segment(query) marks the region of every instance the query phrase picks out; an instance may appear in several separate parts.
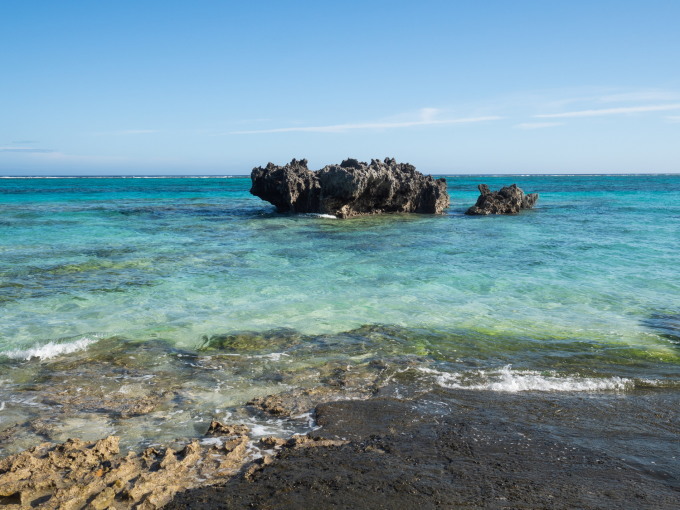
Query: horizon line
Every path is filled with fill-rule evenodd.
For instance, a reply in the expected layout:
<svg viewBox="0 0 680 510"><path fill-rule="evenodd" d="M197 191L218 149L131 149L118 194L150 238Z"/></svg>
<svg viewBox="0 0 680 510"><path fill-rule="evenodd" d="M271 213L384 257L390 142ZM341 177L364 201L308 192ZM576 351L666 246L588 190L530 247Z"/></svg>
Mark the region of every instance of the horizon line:
<svg viewBox="0 0 680 510"><path fill-rule="evenodd" d="M0 179L102 179L125 178L148 178L152 179L175 178L249 178L251 174L118 174L96 175L89 174L85 175L65 175L0 175ZM516 173L445 173L433 172L429 173L421 172L425 175L450 177L463 176L485 176L489 177L516 176L622 176L680 176L680 171L676 172L626 172L622 173L602 172L577 172L559 173L555 172L539 173L528 172Z"/></svg>

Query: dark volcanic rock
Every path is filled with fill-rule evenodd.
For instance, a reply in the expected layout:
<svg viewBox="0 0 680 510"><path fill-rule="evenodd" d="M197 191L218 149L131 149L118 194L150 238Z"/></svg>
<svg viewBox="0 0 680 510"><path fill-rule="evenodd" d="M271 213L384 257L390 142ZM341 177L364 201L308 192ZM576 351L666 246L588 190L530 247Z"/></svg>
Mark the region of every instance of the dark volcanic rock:
<svg viewBox="0 0 680 510"><path fill-rule="evenodd" d="M328 214L343 218L366 214L401 212L440 214L449 206L449 198L446 188L446 180L423 175L410 164L399 163L387 157L384 161L372 160L370 164L353 159L347 159L339 165L329 165L318 171L310 171L307 167L307 160L294 160L282 167L270 163L265 167L254 168L251 174L252 186L250 192L276 206L280 212L310 213Z"/></svg>
<svg viewBox="0 0 680 510"><path fill-rule="evenodd" d="M486 184L481 184L477 187L481 193L475 205L469 208L465 214L472 215L505 214L515 214L519 213L521 209L528 209L532 208L538 199L538 194L534 193L525 195L522 189L515 184L501 188L498 192L491 192Z"/></svg>
<svg viewBox="0 0 680 510"><path fill-rule="evenodd" d="M278 449L274 459L219 486L194 489L178 495L166 508L171 509L297 509L301 508L372 509L502 508L515 509L616 509L621 508L676 509L680 503L677 464L674 460L677 412L665 410L666 416L637 416L635 403L603 396L592 402L582 396L504 395L501 399L496 392L453 391L435 391L414 401L381 398L363 401L342 401L319 405L316 410L317 423L322 426L309 437L288 441L265 439L263 446ZM664 448L655 451L652 439L640 436L634 420L630 428L614 420L609 406L622 407L636 420L649 419L666 428ZM650 395L660 409L668 409L663 395ZM644 461L645 453L656 458L657 464Z"/></svg>

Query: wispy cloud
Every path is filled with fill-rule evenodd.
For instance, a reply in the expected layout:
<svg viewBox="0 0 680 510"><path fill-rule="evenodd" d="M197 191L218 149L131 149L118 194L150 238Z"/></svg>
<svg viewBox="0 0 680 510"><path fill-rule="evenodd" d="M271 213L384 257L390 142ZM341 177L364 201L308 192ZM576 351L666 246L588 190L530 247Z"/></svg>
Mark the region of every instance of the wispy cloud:
<svg viewBox="0 0 680 510"><path fill-rule="evenodd" d="M124 163L129 162L129 158L118 156L108 156L86 155L69 154L56 151L51 152L43 155L35 156L47 161L63 162L88 164L93 163L101 164L116 163Z"/></svg>
<svg viewBox="0 0 680 510"><path fill-rule="evenodd" d="M675 101L680 99L680 94L671 91L657 90L649 90L645 91L640 91L605 95L598 98L600 102L632 102L655 101Z"/></svg>
<svg viewBox="0 0 680 510"><path fill-rule="evenodd" d="M129 129L125 130L121 130L100 132L91 133L97 136L116 136L135 135L139 135L159 133L161 130L151 129Z"/></svg>
<svg viewBox="0 0 680 510"><path fill-rule="evenodd" d="M622 107L602 109L593 109L559 113L534 115L535 118L570 118L587 117L602 116L624 114L639 113L659 111L666 111L680 109L680 104L676 104L637 106L631 107Z"/></svg>
<svg viewBox="0 0 680 510"><path fill-rule="evenodd" d="M437 108L427 107L420 110L420 120L425 122L429 121L433 121L437 115L441 113L441 110Z"/></svg>
<svg viewBox="0 0 680 510"><path fill-rule="evenodd" d="M28 153L54 153L55 151L51 149L47 149L27 147L0 147L0 152L5 152Z"/></svg>
<svg viewBox="0 0 680 510"><path fill-rule="evenodd" d="M345 132L353 130L372 130L393 129L423 126L449 125L482 122L497 120L503 118L498 116L488 116L442 119L434 118L439 114L440 110L433 108L422 108L419 117L415 120L354 123L314 126L298 126L268 129L233 131L228 134L255 134L301 132L330 133L336 133Z"/></svg>
<svg viewBox="0 0 680 510"><path fill-rule="evenodd" d="M517 129L527 130L531 130L549 128L563 125L565 123L559 122L531 122L529 123L523 123L517 124L513 127Z"/></svg>
<svg viewBox="0 0 680 510"><path fill-rule="evenodd" d="M67 154L57 150L31 147L23 147L7 146L5 147L0 147L0 153L7 152L19 154L25 154L27 158L29 157L36 161L51 162L67 162L88 164L89 163L119 163L126 162L128 158L116 156L105 156L85 155Z"/></svg>
<svg viewBox="0 0 680 510"><path fill-rule="evenodd" d="M666 116L666 120L667 120L672 123L680 123L680 116Z"/></svg>
<svg viewBox="0 0 680 510"><path fill-rule="evenodd" d="M129 130L124 130L117 133L120 134L126 135L144 134L151 134L159 132L157 131L159 130L151 129L131 129Z"/></svg>
<svg viewBox="0 0 680 510"><path fill-rule="evenodd" d="M542 100L544 108L558 109L569 108L573 104L605 106L615 103L636 103L640 104L676 102L680 101L680 91L668 89L639 89L635 90L591 88L576 88L578 89L539 92L534 95L534 102ZM556 93L568 95L561 98L551 97Z"/></svg>

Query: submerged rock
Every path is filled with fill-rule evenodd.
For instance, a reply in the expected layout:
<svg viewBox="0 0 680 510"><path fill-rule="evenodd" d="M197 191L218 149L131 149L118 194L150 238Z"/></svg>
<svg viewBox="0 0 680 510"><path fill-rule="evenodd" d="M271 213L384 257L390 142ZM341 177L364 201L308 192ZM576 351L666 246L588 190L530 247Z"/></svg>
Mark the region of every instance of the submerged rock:
<svg viewBox="0 0 680 510"><path fill-rule="evenodd" d="M672 341L677 343L680 342L680 313L655 313L648 318L642 321L643 325L655 331L659 335Z"/></svg>
<svg viewBox="0 0 680 510"><path fill-rule="evenodd" d="M245 404L256 411L282 418L297 418L312 411L318 404L345 399L358 400L372 398L399 372L409 365L403 360L382 360L374 359L367 362L349 363L345 360L327 361L321 366L311 367L307 370L302 370L296 383L306 384L310 378L317 382L313 387L298 387L274 394L253 398Z"/></svg>
<svg viewBox="0 0 680 510"><path fill-rule="evenodd" d="M346 390L342 388L333 388L325 385L319 387L304 389L294 389L276 394L259 397L250 400L247 405L266 414L283 418L293 418L311 412L318 404L343 399L369 399L372 395L371 388L364 391L356 390Z"/></svg>
<svg viewBox="0 0 680 510"><path fill-rule="evenodd" d="M329 214L341 218L370 214L399 212L441 214L450 202L446 187L446 180L423 175L408 163L397 163L394 159L386 158L383 162L373 159L370 164L353 159L347 159L339 165L329 165L317 171L307 169L307 160L294 160L282 167L270 163L265 167L254 168L251 174L252 186L250 192L276 206L280 212Z"/></svg>
<svg viewBox="0 0 680 510"><path fill-rule="evenodd" d="M302 335L295 330L287 328L279 328L262 332L248 331L243 331L226 334L219 334L203 337L203 343L199 349L200 352L223 351L233 353L271 353L285 350L299 343L304 339L304 335Z"/></svg>
<svg viewBox="0 0 680 510"><path fill-rule="evenodd" d="M538 199L538 194L534 193L526 195L521 188L514 184L502 188L498 191L492 192L486 184L480 184L478 187L480 194L475 205L466 210L467 215L511 214L517 214L522 209L529 209L533 207Z"/></svg>

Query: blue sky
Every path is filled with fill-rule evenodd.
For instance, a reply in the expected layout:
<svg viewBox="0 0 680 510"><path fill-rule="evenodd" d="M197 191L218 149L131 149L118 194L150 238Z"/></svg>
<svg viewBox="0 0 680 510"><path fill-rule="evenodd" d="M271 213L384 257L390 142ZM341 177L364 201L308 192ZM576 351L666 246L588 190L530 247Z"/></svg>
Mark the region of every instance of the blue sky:
<svg viewBox="0 0 680 510"><path fill-rule="evenodd" d="M248 174L253 166L307 157L313 169L351 157L362 159L391 157L410 162L425 173L559 173L680 172L680 1L472 1L252 1L118 1L112 2L4 0L0 4L0 175L203 174Z"/></svg>

